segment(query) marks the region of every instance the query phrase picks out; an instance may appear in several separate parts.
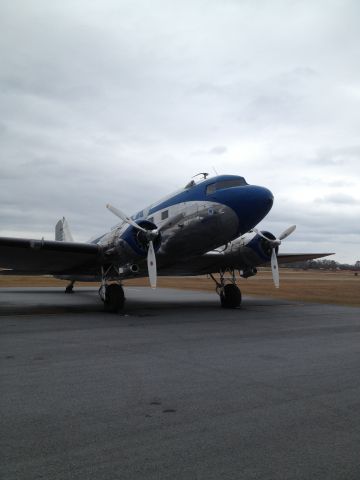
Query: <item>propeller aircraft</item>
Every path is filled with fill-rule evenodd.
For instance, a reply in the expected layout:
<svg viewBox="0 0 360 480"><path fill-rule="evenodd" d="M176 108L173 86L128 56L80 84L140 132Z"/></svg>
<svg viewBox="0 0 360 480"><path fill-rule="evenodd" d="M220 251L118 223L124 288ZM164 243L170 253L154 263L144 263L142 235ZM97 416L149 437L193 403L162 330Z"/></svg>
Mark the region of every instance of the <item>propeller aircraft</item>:
<svg viewBox="0 0 360 480"><path fill-rule="evenodd" d="M265 187L248 184L242 176L220 175L208 178L208 173L202 173L200 181L191 180L185 187L138 212L134 215L128 216L118 208L108 204L107 209L121 220L112 230L87 242L78 243L73 240L67 221L63 218L55 226L55 240L41 240L6 237L0 238L0 275L49 275L70 281L66 288L66 293L72 293L75 281L93 281L101 283L99 293L106 311L117 312L124 307L125 298L122 281L128 278L149 276L150 287L156 288L157 276L194 276L208 274L214 281L223 308L235 308L240 306L242 298L237 282L236 273L244 279L256 275L258 267L270 264L275 287L279 288L279 264L323 257L330 253L298 254L281 254L278 249L283 240L293 233L296 227L292 225L276 238L271 232L259 231L256 227L272 208L274 198L272 193Z"/></svg>

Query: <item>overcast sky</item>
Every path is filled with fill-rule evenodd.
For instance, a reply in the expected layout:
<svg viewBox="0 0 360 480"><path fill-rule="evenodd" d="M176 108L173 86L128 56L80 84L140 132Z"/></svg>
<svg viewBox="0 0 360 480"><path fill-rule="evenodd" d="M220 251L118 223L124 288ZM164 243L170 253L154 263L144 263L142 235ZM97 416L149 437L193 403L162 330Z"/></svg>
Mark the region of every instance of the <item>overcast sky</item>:
<svg viewBox="0 0 360 480"><path fill-rule="evenodd" d="M243 175L249 183L267 186L275 195L274 207L260 226L277 234L291 224L297 224L297 231L283 243L282 251L303 252L335 251L334 259L353 263L360 258L360 2L356 0L268 0L151 0L99 0L50 2L46 0L0 1L0 236L53 237L54 223L65 215L77 240L84 240L111 227L117 221L104 207L109 202L130 214L187 183L194 174L203 171Z"/></svg>

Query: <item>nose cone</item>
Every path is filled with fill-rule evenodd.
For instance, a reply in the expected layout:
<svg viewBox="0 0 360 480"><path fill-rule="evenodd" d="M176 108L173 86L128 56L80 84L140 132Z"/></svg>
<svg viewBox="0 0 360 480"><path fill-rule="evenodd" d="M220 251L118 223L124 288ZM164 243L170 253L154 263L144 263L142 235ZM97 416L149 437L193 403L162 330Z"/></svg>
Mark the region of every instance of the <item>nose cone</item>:
<svg viewBox="0 0 360 480"><path fill-rule="evenodd" d="M250 186L252 198L249 200L253 202L253 208L261 215L262 215L261 219L264 218L271 209L273 205L274 197L271 191L265 187L257 186Z"/></svg>
<svg viewBox="0 0 360 480"><path fill-rule="evenodd" d="M226 205L236 212L239 223L238 233L242 234L247 232L257 225L268 213L272 207L274 199L273 194L267 188L259 186L247 185L248 186L236 187L216 192L216 200Z"/></svg>

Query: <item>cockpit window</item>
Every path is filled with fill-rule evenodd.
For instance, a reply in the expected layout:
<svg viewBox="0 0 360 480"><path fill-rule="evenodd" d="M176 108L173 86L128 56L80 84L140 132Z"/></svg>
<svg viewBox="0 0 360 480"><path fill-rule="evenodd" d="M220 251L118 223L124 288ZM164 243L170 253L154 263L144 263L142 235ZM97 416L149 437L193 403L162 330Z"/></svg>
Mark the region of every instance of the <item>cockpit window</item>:
<svg viewBox="0 0 360 480"><path fill-rule="evenodd" d="M193 180L191 180L185 187L185 189L187 189L191 188L196 185L195 181Z"/></svg>
<svg viewBox="0 0 360 480"><path fill-rule="evenodd" d="M206 189L206 194L211 194L217 191L218 190L247 185L246 181L243 177L239 177L235 179L224 180L213 183L208 185Z"/></svg>

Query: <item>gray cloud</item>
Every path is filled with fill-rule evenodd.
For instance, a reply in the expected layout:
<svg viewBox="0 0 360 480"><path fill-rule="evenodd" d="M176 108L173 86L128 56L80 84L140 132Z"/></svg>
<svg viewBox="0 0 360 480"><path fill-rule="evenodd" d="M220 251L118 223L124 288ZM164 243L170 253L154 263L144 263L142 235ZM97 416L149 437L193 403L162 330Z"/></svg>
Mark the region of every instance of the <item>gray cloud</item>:
<svg viewBox="0 0 360 480"><path fill-rule="evenodd" d="M356 0L309 2L274 0L268 2L199 0L139 2L109 0L88 2L11 1L0 5L1 47L0 90L0 235L51 236L56 218L66 215L79 239L85 239L111 226L115 221L103 206L109 201L131 213L185 184L198 171L210 171L213 164L218 172L244 175L249 182L269 186L275 195L275 207L264 223L275 229L298 223L297 235L303 248L313 249L313 242L320 248L322 237L331 238L339 259L354 261L359 254L352 235L358 235L358 189L360 173L360 148L358 144L360 66L358 60L360 37L358 26L360 7ZM348 232L340 240L337 231Z"/></svg>
<svg viewBox="0 0 360 480"><path fill-rule="evenodd" d="M210 149L209 153L215 155L222 155L227 152L227 147L222 145L218 145L220 146L216 146L211 149Z"/></svg>
<svg viewBox="0 0 360 480"><path fill-rule="evenodd" d="M328 203L344 205L355 205L360 204L360 200L357 199L352 196L345 193L344 193L338 192L340 193L334 193L321 198L314 200L320 203Z"/></svg>
<svg viewBox="0 0 360 480"><path fill-rule="evenodd" d="M329 166L340 166L352 163L360 164L360 145L354 145L350 146L323 149L319 151L316 157L311 162L318 165Z"/></svg>

